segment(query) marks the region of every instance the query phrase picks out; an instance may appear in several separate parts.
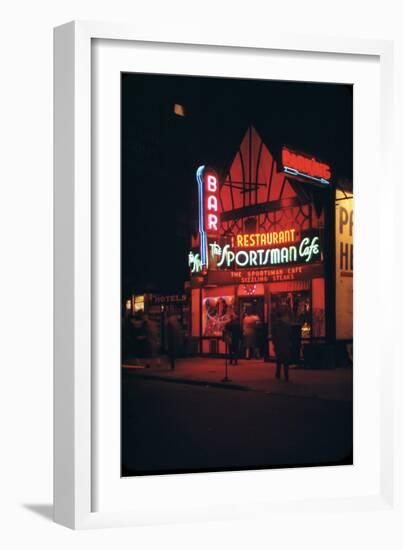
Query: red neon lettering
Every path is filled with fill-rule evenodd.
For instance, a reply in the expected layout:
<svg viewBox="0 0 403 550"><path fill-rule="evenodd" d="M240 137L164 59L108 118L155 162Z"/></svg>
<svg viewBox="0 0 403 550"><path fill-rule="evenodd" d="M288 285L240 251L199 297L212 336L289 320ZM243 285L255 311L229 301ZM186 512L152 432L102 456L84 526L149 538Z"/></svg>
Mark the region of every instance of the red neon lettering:
<svg viewBox="0 0 403 550"><path fill-rule="evenodd" d="M329 165L318 161L315 158L311 158L291 152L291 151L283 147L282 156L283 165L297 170L303 174L306 174L315 177L319 177L328 180L331 178L331 173Z"/></svg>

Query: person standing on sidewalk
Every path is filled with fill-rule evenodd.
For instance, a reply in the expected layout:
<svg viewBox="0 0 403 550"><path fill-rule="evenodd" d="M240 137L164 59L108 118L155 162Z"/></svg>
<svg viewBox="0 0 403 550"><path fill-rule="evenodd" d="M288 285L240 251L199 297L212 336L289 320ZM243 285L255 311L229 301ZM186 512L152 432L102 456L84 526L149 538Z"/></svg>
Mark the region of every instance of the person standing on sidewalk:
<svg viewBox="0 0 403 550"><path fill-rule="evenodd" d="M167 321L167 341L168 355L170 362L171 370L174 370L176 365L176 359L178 355L180 344L180 326L177 315L171 313Z"/></svg>
<svg viewBox="0 0 403 550"><path fill-rule="evenodd" d="M245 355L246 359L251 359L254 355L256 358L258 354L257 347L257 324L261 322L259 316L255 314L248 311L243 320L243 331L244 341Z"/></svg>
<svg viewBox="0 0 403 550"><path fill-rule="evenodd" d="M268 330L268 323L264 322L262 322L259 326L258 337L260 353L260 355L264 362L269 362L269 348L268 337L269 339Z"/></svg>
<svg viewBox="0 0 403 550"><path fill-rule="evenodd" d="M281 368L283 365L284 373L285 382L289 382L289 365L291 361L292 337L292 327L286 320L284 312L278 310L277 314L277 318L272 328L272 337L274 349L276 357L276 370L275 377L280 380L281 374Z"/></svg>
<svg viewBox="0 0 403 550"><path fill-rule="evenodd" d="M146 326L146 341L148 364L147 362L146 366L160 366L160 359L159 355L160 345L159 328L156 322L149 315L145 315L144 318Z"/></svg>
<svg viewBox="0 0 403 550"><path fill-rule="evenodd" d="M140 310L135 312L135 313L131 320L131 324L133 336L134 352L137 362L139 358L144 359L146 352L146 324L144 318L144 314L143 310Z"/></svg>
<svg viewBox="0 0 403 550"><path fill-rule="evenodd" d="M239 351L242 334L242 329L239 321L236 315L232 313L230 321L226 324L225 329L225 340L228 344L229 348L229 364L238 365L238 361Z"/></svg>

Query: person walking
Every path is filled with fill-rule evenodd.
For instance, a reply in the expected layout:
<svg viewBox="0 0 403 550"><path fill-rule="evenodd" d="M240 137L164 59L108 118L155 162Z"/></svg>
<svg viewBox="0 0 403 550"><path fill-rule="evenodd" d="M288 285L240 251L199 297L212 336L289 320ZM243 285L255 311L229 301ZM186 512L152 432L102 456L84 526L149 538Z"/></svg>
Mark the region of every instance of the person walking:
<svg viewBox="0 0 403 550"><path fill-rule="evenodd" d="M257 324L260 323L260 318L257 314L247 312L243 320L243 331L244 341L245 355L246 359L251 359L253 355L257 355Z"/></svg>
<svg viewBox="0 0 403 550"><path fill-rule="evenodd" d="M146 354L146 324L144 318L144 314L143 310L138 310L134 315L131 320L132 333L133 335L134 352L137 362L139 357L140 358L144 359Z"/></svg>
<svg viewBox="0 0 403 550"><path fill-rule="evenodd" d="M170 314L167 321L167 341L168 355L170 362L171 370L174 370L176 365L176 359L178 355L180 344L180 326L177 315L173 314Z"/></svg>
<svg viewBox="0 0 403 550"><path fill-rule="evenodd" d="M268 334L268 323L263 322L258 325L258 337L260 356L264 362L269 362L269 357Z"/></svg>
<svg viewBox="0 0 403 550"><path fill-rule="evenodd" d="M230 321L226 324L225 329L225 340L229 347L229 365L238 365L238 361L240 344L242 335L242 330L241 325L236 315L232 313Z"/></svg>
<svg viewBox="0 0 403 550"><path fill-rule="evenodd" d="M281 379L281 366L284 370L284 378L287 383L289 380L289 365L291 360L292 338L292 327L287 321L285 315L282 311L277 311L276 320L272 327L272 338L276 359L276 371L275 376L277 379Z"/></svg>
<svg viewBox="0 0 403 550"><path fill-rule="evenodd" d="M144 318L146 326L146 340L147 354L148 362L146 363L146 367L152 366L156 366L160 365L160 356L159 358L160 343L159 328L155 320L151 318L147 315L145 315Z"/></svg>

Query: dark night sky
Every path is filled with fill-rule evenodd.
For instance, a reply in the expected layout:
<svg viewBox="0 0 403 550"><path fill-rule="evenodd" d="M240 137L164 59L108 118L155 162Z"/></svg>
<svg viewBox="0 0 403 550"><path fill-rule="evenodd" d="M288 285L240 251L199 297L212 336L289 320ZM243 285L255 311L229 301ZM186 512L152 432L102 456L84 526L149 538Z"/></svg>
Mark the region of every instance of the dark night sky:
<svg viewBox="0 0 403 550"><path fill-rule="evenodd" d="M165 292L182 291L184 281L188 279L187 255L190 245L190 236L196 221L196 191L195 170L201 164L211 165L222 175L229 166L249 125L254 125L271 152L276 156L284 143L296 150L310 154L330 164L335 180L342 179L352 180L353 133L352 108L352 87L343 85L284 82L137 74L122 74L122 295L150 290ZM187 117L178 117L173 112L174 102L185 105Z"/></svg>

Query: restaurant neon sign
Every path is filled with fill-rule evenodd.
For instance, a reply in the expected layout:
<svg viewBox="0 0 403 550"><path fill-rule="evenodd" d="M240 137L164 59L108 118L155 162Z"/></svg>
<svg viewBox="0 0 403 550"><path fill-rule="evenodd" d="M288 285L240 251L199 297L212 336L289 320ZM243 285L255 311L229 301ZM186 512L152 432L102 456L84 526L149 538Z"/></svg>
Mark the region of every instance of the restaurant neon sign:
<svg viewBox="0 0 403 550"><path fill-rule="evenodd" d="M283 230L267 232L238 234L232 238L232 246L239 248L252 248L262 246L270 246L278 244L292 243L300 239L296 228Z"/></svg>

